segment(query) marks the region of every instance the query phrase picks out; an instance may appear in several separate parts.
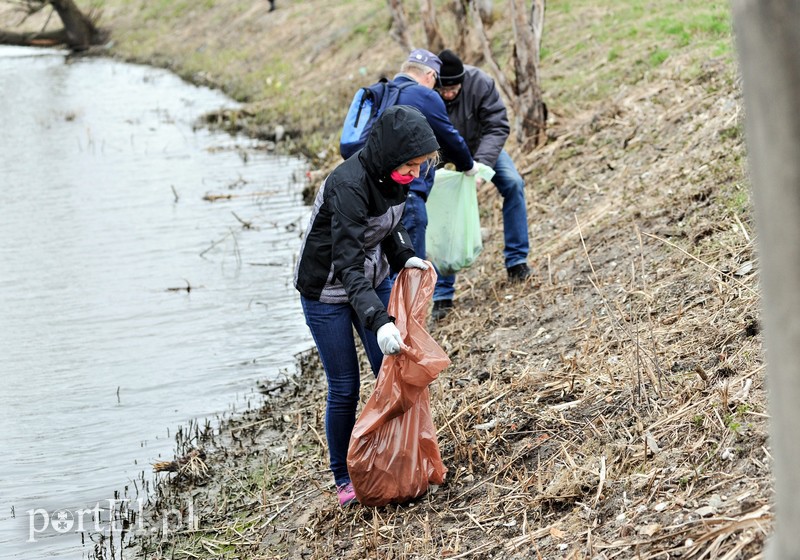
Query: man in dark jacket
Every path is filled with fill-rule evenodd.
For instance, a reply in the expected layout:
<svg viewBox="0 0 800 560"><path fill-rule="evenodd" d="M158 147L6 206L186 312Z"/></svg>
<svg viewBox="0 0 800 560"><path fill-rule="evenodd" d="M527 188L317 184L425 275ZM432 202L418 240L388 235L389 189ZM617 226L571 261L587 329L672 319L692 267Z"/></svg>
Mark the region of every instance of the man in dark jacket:
<svg viewBox="0 0 800 560"><path fill-rule="evenodd" d="M443 157L454 164L457 170L473 176L477 171L477 167L466 143L449 119L443 100L433 89L436 83L441 63L436 55L424 49L415 49L401 66L400 73L393 78L393 82L399 86L411 84L401 90L397 101L397 105L408 105L418 108L423 114L431 127L440 146ZM430 168L421 172L420 176L410 184L410 189L403 216L403 224L412 240L417 256L425 259L426 253L425 237L428 220L425 203L433 185L435 169Z"/></svg>
<svg viewBox="0 0 800 560"><path fill-rule="evenodd" d="M527 261L529 249L528 226L524 182L509 155L503 148L510 131L506 109L492 78L479 68L464 64L451 50L445 49L439 55L441 66L436 90L443 100L450 120L467 143L475 161L488 165L495 171L493 183L503 197L504 255L509 281L523 281L531 274ZM442 318L452 307L455 276L446 276L439 279L434 297L434 318Z"/></svg>

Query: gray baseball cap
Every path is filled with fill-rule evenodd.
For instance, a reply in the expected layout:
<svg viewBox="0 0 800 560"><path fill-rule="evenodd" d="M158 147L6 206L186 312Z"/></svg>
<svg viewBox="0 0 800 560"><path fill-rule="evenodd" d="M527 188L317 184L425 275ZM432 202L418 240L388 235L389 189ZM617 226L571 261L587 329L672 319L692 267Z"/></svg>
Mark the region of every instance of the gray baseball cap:
<svg viewBox="0 0 800 560"><path fill-rule="evenodd" d="M427 66L435 71L438 77L441 69L441 61L437 55L425 49L415 49L410 54L407 61L418 63Z"/></svg>

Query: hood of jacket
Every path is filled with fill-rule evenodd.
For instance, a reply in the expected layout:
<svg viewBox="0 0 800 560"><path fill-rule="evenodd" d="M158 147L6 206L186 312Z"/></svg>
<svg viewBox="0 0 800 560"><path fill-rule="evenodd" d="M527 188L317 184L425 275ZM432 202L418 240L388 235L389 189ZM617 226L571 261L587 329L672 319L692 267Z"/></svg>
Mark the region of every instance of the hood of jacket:
<svg viewBox="0 0 800 560"><path fill-rule="evenodd" d="M397 105L386 109L373 126L365 145L358 156L369 176L380 181L390 180L390 173L398 167L415 158L437 151L439 146L433 131L422 113L412 106Z"/></svg>

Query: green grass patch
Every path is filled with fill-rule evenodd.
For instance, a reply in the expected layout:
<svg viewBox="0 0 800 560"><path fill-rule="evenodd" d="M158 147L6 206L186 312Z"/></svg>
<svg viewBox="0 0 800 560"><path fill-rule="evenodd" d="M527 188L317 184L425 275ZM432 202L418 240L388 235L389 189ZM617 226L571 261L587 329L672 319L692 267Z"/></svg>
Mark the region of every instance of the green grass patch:
<svg viewBox="0 0 800 560"><path fill-rule="evenodd" d="M751 195L749 187L743 184L739 183L734 185L726 191L724 197L725 205L729 212L738 215L749 215L752 209Z"/></svg>
<svg viewBox="0 0 800 560"><path fill-rule="evenodd" d="M660 2L656 7L649 1L643 0L609 3L599 3L589 0L573 0L566 3L549 4L545 21L543 53L541 71L544 89L557 99L569 97L571 103L585 104L601 100L626 84L632 85L647 77L647 71L664 65L669 59L677 56L691 68L698 66L707 58L731 57L730 8L728 2L692 0Z"/></svg>
<svg viewBox="0 0 800 560"><path fill-rule="evenodd" d="M649 54L648 59L650 66L656 67L660 65L669 57L669 53L665 50L661 49L657 49Z"/></svg>
<svg viewBox="0 0 800 560"><path fill-rule="evenodd" d="M143 11L142 15L145 21L162 21L173 19L178 19L184 16L193 9L208 9L213 7L213 0L202 0L198 2L191 0L154 0L143 5Z"/></svg>

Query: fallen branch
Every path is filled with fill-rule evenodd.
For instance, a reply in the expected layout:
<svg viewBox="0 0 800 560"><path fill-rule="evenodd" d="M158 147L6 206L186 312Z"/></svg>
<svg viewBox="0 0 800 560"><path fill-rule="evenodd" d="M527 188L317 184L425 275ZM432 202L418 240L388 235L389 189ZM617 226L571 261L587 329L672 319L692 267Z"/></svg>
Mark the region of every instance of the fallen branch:
<svg viewBox="0 0 800 560"><path fill-rule="evenodd" d="M186 287L170 287L166 289L166 291L171 292L186 291L188 294L193 289L189 282L190 281L183 279L186 283Z"/></svg>
<svg viewBox="0 0 800 560"><path fill-rule="evenodd" d="M207 194L203 196L203 200L206 200L212 202L219 200L227 200L235 198L247 197L268 196L274 195L278 193L278 191L262 191L258 192L251 193L227 194Z"/></svg>

